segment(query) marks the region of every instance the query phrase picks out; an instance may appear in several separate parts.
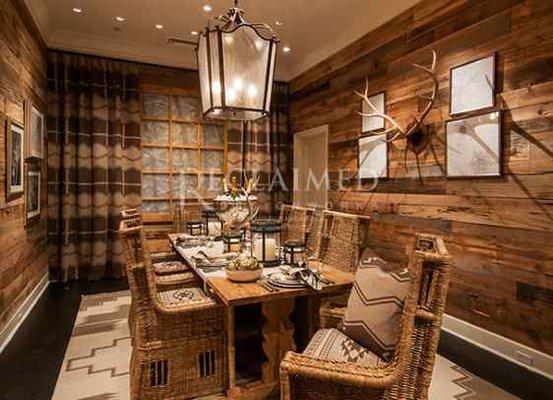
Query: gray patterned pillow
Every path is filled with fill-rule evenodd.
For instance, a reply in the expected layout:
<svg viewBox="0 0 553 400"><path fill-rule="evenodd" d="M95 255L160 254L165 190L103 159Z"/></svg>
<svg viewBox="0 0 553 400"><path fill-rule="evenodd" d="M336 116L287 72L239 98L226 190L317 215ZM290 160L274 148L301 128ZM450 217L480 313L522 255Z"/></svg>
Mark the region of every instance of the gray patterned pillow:
<svg viewBox="0 0 553 400"><path fill-rule="evenodd" d="M383 359L389 361L393 355L400 333L400 326L404 305L404 300L408 292L409 284L409 273L407 268L400 270L391 271L383 260L365 251L359 264L354 283L349 299L345 315L339 327L346 335L362 345Z"/></svg>

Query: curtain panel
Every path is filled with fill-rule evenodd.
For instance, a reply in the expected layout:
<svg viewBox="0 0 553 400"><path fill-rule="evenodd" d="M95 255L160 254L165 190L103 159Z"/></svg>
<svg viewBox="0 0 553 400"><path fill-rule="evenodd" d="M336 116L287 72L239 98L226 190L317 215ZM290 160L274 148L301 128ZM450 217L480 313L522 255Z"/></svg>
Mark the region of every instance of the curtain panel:
<svg viewBox="0 0 553 400"><path fill-rule="evenodd" d="M228 139L227 170L229 176L237 176L240 182L244 182L244 177L254 176L257 181L254 193L258 198L261 213L267 215L274 215L277 211L278 202L287 202L291 201L293 160L292 156L292 136L289 129L289 114L288 110L289 96L288 84L276 82L273 86L271 112L270 116L259 121L248 123L229 123L228 130Z"/></svg>
<svg viewBox="0 0 553 400"><path fill-rule="evenodd" d="M121 210L128 207L140 207L141 196L140 110L137 67L130 64L94 57L51 51L48 55L48 114L47 127L48 149L48 233L50 253L50 267L52 276L61 280L78 279L99 279L105 277L120 277L124 271L124 256L123 247L118 238L118 223Z"/></svg>

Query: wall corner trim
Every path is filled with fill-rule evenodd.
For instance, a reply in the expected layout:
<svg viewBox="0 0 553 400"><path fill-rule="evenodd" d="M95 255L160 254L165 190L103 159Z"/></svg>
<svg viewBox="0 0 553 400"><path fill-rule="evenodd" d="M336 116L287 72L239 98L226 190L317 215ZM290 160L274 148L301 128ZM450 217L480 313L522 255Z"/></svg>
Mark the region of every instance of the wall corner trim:
<svg viewBox="0 0 553 400"><path fill-rule="evenodd" d="M543 376L549 379L553 379L553 356L547 354L517 342L495 333L474 325L450 315L444 314L442 328L445 331L511 362ZM520 354L532 358L532 365L528 365L519 359Z"/></svg>
<svg viewBox="0 0 553 400"><path fill-rule="evenodd" d="M1 354L14 336L21 325L30 313L35 305L41 297L49 284L49 275L47 271L35 287L29 294L9 320L7 322L4 328L0 332L0 352Z"/></svg>

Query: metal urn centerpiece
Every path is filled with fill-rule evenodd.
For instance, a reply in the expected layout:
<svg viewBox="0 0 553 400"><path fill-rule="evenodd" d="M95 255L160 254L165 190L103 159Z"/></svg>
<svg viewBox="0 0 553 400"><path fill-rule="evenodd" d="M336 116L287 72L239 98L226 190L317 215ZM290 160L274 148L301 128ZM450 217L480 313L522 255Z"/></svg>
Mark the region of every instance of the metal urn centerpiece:
<svg viewBox="0 0 553 400"><path fill-rule="evenodd" d="M223 236L234 236L242 234L252 220L257 216L259 209L256 196L250 195L253 188L253 179L248 179L246 187L242 187L238 185L236 176L231 178L231 187L229 188L225 180L223 182L224 193L218 196L214 199L214 203L216 210L218 216L223 225Z"/></svg>

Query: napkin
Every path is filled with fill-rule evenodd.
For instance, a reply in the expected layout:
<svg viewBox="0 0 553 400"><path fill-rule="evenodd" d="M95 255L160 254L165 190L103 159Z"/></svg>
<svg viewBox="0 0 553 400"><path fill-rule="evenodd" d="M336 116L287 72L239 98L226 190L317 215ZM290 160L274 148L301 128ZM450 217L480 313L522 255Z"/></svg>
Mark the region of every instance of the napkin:
<svg viewBox="0 0 553 400"><path fill-rule="evenodd" d="M323 288L323 283L321 278L319 274L312 270L301 265L298 267L288 267L283 270L284 273L294 277L302 282L309 287L313 289L318 291Z"/></svg>

